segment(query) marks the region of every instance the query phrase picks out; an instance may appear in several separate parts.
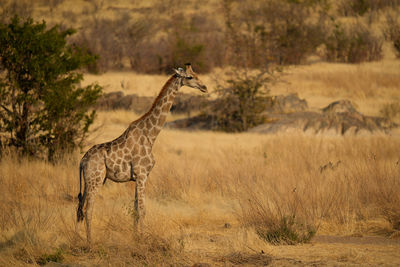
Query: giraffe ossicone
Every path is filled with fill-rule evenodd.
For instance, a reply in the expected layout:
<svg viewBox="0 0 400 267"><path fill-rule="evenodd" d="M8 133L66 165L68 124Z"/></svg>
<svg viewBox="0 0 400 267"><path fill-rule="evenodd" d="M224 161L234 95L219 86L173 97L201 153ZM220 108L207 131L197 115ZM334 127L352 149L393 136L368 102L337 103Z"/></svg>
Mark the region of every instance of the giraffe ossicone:
<svg viewBox="0 0 400 267"><path fill-rule="evenodd" d="M140 230L143 226L143 220L145 216L145 184L148 176L154 166L155 162L152 152L153 145L165 122L172 105L177 92L183 86L191 87L199 90L204 93L207 93L207 88L192 69L191 64L186 64L185 71L182 68L174 69L175 74L170 77L163 87L147 113L131 123L127 129L117 138L112 141L95 145L88 150L81 160L79 169L80 181L80 192L78 196L79 202L77 212L77 219L79 223L85 218L87 237L88 242L91 243L91 224L93 209L95 198L100 186L107 180L111 180L115 182L123 182L136 181L134 206L135 212L135 222ZM83 179L84 189L82 195L82 177Z"/></svg>

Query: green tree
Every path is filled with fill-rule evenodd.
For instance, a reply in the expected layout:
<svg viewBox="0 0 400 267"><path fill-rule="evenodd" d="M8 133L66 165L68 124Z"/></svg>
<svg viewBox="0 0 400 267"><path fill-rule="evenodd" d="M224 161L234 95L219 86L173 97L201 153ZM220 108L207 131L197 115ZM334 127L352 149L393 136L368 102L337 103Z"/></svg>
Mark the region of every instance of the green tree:
<svg viewBox="0 0 400 267"><path fill-rule="evenodd" d="M84 87L79 86L84 76L76 70L94 62L97 58L86 51L76 46L67 44L66 38L74 33L73 29L62 30L57 26L47 29L45 22L37 23L30 18L22 22L18 16L14 16L8 24L0 24L0 130L6 137L6 144L14 147L24 155L41 156L46 155L51 161L59 154L67 152L81 145L87 135L89 126L93 121L95 112L89 110L101 94L102 88L95 83Z"/></svg>

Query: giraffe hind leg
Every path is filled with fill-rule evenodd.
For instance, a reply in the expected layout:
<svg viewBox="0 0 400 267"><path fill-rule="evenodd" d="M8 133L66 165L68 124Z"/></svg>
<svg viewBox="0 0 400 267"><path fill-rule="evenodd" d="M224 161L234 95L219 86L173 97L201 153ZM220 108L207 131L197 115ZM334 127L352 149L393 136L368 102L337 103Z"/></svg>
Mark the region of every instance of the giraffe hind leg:
<svg viewBox="0 0 400 267"><path fill-rule="evenodd" d="M84 194L85 198L85 202L83 206L83 216L85 219L87 240L90 245L92 240L91 235L91 226L94 204L97 193L102 183L105 178L105 166L99 165L98 164L97 168L87 170L87 175L85 183L85 190Z"/></svg>
<svg viewBox="0 0 400 267"><path fill-rule="evenodd" d="M99 178L98 182L92 184L88 187L85 206L84 211L83 210L85 220L86 228L87 240L89 244L90 244L92 240L91 235L91 225L93 212L94 208L94 204L96 197L98 189L102 183L100 179Z"/></svg>

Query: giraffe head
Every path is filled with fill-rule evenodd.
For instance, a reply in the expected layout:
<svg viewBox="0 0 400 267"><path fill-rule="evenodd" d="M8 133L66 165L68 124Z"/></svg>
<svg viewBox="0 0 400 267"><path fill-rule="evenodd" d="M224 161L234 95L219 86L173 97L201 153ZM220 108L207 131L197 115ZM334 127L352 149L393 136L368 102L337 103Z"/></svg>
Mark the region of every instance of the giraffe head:
<svg viewBox="0 0 400 267"><path fill-rule="evenodd" d="M207 88L203 83L198 77L196 73L193 71L190 63L186 63L188 64L185 64L186 68L184 71L182 68L174 69L174 70L179 77L183 79L182 80L181 82L182 86L186 86L198 89L202 92L205 93L207 92Z"/></svg>

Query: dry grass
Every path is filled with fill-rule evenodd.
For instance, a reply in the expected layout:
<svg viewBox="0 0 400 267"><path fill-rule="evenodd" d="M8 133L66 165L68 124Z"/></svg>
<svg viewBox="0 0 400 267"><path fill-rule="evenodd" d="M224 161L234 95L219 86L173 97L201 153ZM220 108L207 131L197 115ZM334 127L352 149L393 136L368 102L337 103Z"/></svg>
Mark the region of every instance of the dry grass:
<svg viewBox="0 0 400 267"><path fill-rule="evenodd" d="M396 235L399 229L390 220L400 215L398 207L400 184L398 180L400 173L398 148L400 144L400 138L385 136L368 137L274 136L249 134L193 133L165 130L159 137L154 150L157 163L150 177L147 188L148 203L147 231L142 237L136 235L132 225L133 183L120 184L108 183L101 189L96 205L94 219L94 247L91 252L84 249L84 231L75 232L75 213L78 184L77 170L79 155L74 155L57 165L31 160L17 160L11 157L4 158L0 164L1 217L0 264L4 265L29 263L39 259L42 255L55 253L61 249L66 262L129 264L141 264L160 265L164 262L179 265L190 264L203 259L212 260L237 251L270 250L253 231L254 222L261 224L280 215L294 215L298 218L305 218L318 228L318 234L364 235L377 234L387 236ZM319 168L330 161L335 162L341 161L337 168ZM205 257L212 252L213 257Z"/></svg>
<svg viewBox="0 0 400 267"><path fill-rule="evenodd" d="M93 225L94 246L89 251L85 246L85 235L83 226L76 230L75 216L79 186L78 177L78 165L81 154L75 153L56 165L45 162L5 156L0 162L0 266L22 266L50 259L89 265L191 265L197 262L207 262L215 266L224 266L232 264L256 265L271 263L277 266L302 263L308 264L331 265L399 265L399 243L381 244L327 244L321 243L292 247L274 247L261 240L255 229L294 215L299 224L312 225L317 231L317 235L348 235L357 236L376 235L395 239L399 237L400 143L400 135L342 137L301 135L284 135L230 134L207 132L187 132L164 129L153 148L157 163L148 180L146 230L144 236L138 236L134 230L132 216L134 183L119 184L107 182L100 191L96 204ZM357 102L361 110L374 114L379 113L379 105L368 107L370 103L385 103L399 98L399 61L387 60L380 62L357 65L349 65L318 63L293 69L284 77L290 83L273 85L272 93L297 92L308 100L312 108L319 108L335 99L348 97ZM117 138L131 121L140 116L127 111L99 112L94 131L90 136L88 146ZM155 95L167 77L112 73L92 77L110 85L107 90L114 91L121 80L128 81L130 93ZM139 91L146 86L151 89ZM213 76L209 75L206 79L212 80Z"/></svg>
<svg viewBox="0 0 400 267"><path fill-rule="evenodd" d="M380 115L380 110L384 104L392 103L394 101L400 101L400 61L391 58L376 62L353 64L327 63L322 62L301 66L287 67L279 77L278 82L270 86L271 94L275 95L279 94L298 93L301 98L305 98L312 109L321 108L336 100L345 99L350 99L363 114L376 116ZM85 74L85 84L97 82L103 86L105 92L123 91L126 94L136 94L146 96L156 96L167 79L166 75L154 75L138 74L131 72L122 73L112 72L101 75ZM211 92L210 96L214 97L213 92L216 86L216 81L224 78L224 70L219 69L215 69L212 73L200 76ZM193 89L184 87L180 90L185 93L194 94L201 94Z"/></svg>
<svg viewBox="0 0 400 267"><path fill-rule="evenodd" d="M272 87L272 94L298 93L300 97L304 98L309 102L309 106L313 108L321 108L336 100L343 99L349 99L355 103L360 111L368 115L379 115L379 110L383 104L400 100L400 61L392 59L388 59L377 62L354 64L322 63L317 63L306 66L288 68L281 77L283 82Z"/></svg>
<svg viewBox="0 0 400 267"><path fill-rule="evenodd" d="M136 94L142 96L151 96L156 97L160 90L167 80L169 76L163 75L154 75L140 74L132 72L108 72L102 75L86 74L85 77L84 85L89 84L96 82L103 86L103 89L105 93L120 91L124 92L124 94ZM210 75L199 75L200 79L207 84L213 84ZM187 88L184 88L181 90L185 93L195 93L202 94L195 90ZM172 75L172 68L171 73Z"/></svg>

